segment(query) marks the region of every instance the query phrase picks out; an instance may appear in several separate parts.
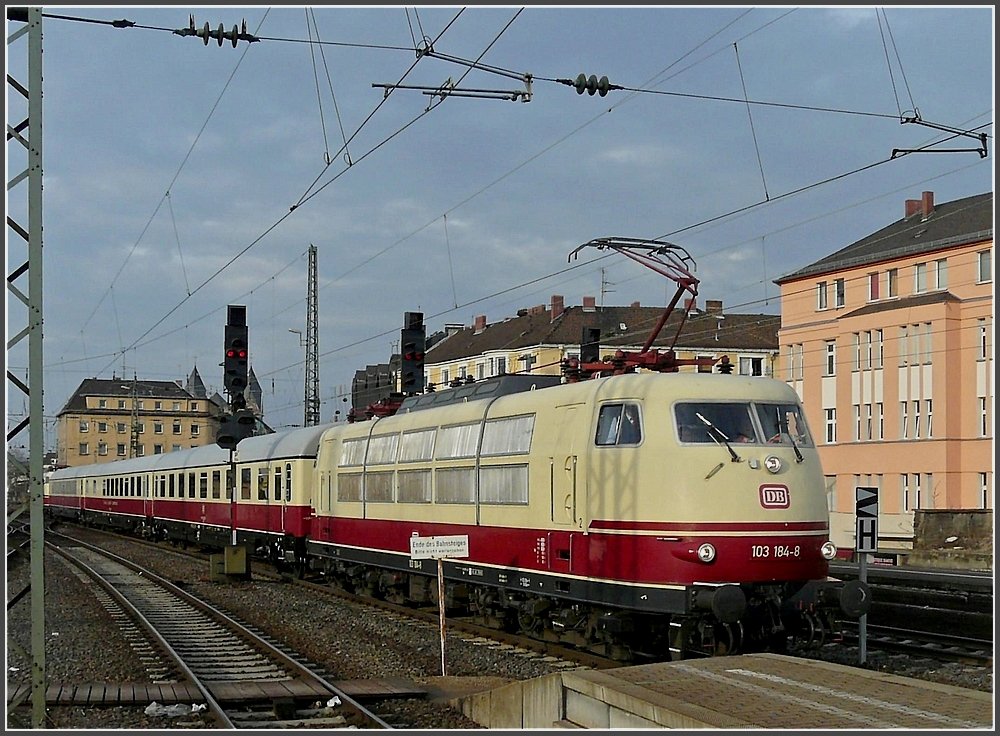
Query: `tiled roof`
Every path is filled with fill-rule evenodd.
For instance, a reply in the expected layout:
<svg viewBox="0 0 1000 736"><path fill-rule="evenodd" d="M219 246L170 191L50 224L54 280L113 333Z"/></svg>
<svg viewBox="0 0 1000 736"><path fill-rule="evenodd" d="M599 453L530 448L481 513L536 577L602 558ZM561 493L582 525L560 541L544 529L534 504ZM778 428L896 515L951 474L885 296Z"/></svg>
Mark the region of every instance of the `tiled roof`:
<svg viewBox="0 0 1000 736"><path fill-rule="evenodd" d="M553 321L549 310L537 310L487 326L477 334L474 327L466 327L437 342L427 351L426 360L427 364L437 364L483 354L492 351L512 351L543 345L579 345L584 328L599 328L601 348L643 346L663 314L664 307L600 307L590 310L572 305ZM780 316L761 314L723 314L699 312L689 316L675 345L676 350L717 349L721 346L751 350L777 350ZM675 310L654 341L653 348L664 349L669 347L677 332L681 311Z"/></svg>
<svg viewBox="0 0 1000 736"><path fill-rule="evenodd" d="M880 230L863 238L848 246L801 269L775 280L778 285L801 278L879 262L889 259L931 252L954 246L993 238L993 192L982 194L934 205L931 215L924 221L922 210L911 216L903 218Z"/></svg>
<svg viewBox="0 0 1000 736"><path fill-rule="evenodd" d="M86 396L126 398L132 396L134 389L137 396L143 399L150 398L170 400L178 399L187 400L195 397L175 382L169 381L150 381L142 380L134 382L127 379L105 379L89 378L83 380L78 388L71 396L59 414L86 409Z"/></svg>

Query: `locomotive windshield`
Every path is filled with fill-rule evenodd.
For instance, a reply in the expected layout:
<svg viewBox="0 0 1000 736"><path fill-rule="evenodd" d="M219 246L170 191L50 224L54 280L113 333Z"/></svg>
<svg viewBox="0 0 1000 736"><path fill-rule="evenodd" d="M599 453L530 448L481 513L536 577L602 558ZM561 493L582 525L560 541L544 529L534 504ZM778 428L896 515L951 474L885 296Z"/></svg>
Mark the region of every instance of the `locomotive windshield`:
<svg viewBox="0 0 1000 736"><path fill-rule="evenodd" d="M777 444L800 446L811 446L812 442L801 409L797 404L744 402L705 402L679 402L674 408L678 437L681 442L698 443L717 443L720 437L730 443Z"/></svg>

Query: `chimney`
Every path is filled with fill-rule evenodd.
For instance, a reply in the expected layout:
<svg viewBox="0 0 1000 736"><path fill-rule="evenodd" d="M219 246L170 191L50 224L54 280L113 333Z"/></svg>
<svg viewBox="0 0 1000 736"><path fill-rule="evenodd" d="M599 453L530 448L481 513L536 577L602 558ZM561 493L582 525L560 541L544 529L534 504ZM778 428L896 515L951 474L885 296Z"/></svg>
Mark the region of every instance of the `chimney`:
<svg viewBox="0 0 1000 736"><path fill-rule="evenodd" d="M561 295L552 295L551 300L551 321L554 321L564 313L564 297Z"/></svg>
<svg viewBox="0 0 1000 736"><path fill-rule="evenodd" d="M583 296L582 311L585 312L596 312L596 298L592 296Z"/></svg>
<svg viewBox="0 0 1000 736"><path fill-rule="evenodd" d="M934 196L932 191L924 191L922 194L922 220L926 221L934 211Z"/></svg>
<svg viewBox="0 0 1000 736"><path fill-rule="evenodd" d="M693 312L697 311L696 297L689 297L685 299L685 310L688 312Z"/></svg>
<svg viewBox="0 0 1000 736"><path fill-rule="evenodd" d="M641 305L639 301L635 301L630 304L631 309L632 308L639 308Z"/></svg>
<svg viewBox="0 0 1000 736"><path fill-rule="evenodd" d="M711 314L723 314L723 304L722 300L706 300L705 305L706 313Z"/></svg>
<svg viewBox="0 0 1000 736"><path fill-rule="evenodd" d="M519 308L516 313L517 318L518 317L522 317L527 316L528 312L527 308Z"/></svg>
<svg viewBox="0 0 1000 736"><path fill-rule="evenodd" d="M474 328L474 334L478 335L484 331L486 326L486 315L480 315L475 317Z"/></svg>
<svg viewBox="0 0 1000 736"><path fill-rule="evenodd" d="M909 199L905 201L905 218L909 218L920 212L922 204L921 200Z"/></svg>

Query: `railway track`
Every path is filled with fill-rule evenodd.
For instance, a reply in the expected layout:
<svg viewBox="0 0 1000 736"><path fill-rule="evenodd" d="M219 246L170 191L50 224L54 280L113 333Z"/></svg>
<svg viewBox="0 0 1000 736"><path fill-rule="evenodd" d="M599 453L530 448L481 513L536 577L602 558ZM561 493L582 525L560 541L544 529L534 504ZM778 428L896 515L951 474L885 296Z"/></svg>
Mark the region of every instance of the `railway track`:
<svg viewBox="0 0 1000 736"><path fill-rule="evenodd" d="M877 625L866 625L866 648L886 651L905 653L946 661L953 661L977 666L992 667L993 659L993 641L950 634ZM844 639L847 643L857 645L859 641L859 625L853 621L849 628L845 625Z"/></svg>
<svg viewBox="0 0 1000 736"><path fill-rule="evenodd" d="M135 637L139 631L145 640L146 656L163 662L159 672L151 673L176 696L180 694L205 706L202 718L219 728L389 728L388 724L309 666L215 608L158 575L94 545L59 535L58 541L48 543L51 548L97 582L114 605L132 624L126 634ZM123 693L105 692L101 697L121 703Z"/></svg>

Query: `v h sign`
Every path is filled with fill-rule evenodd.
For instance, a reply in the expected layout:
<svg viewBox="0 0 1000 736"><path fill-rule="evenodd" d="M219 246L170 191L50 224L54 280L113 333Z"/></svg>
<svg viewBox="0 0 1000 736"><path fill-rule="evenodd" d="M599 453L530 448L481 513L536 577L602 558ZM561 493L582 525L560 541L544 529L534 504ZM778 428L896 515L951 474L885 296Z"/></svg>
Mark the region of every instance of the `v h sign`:
<svg viewBox="0 0 1000 736"><path fill-rule="evenodd" d="M878 541L878 489L874 487L856 487L856 536L855 553L877 553Z"/></svg>

